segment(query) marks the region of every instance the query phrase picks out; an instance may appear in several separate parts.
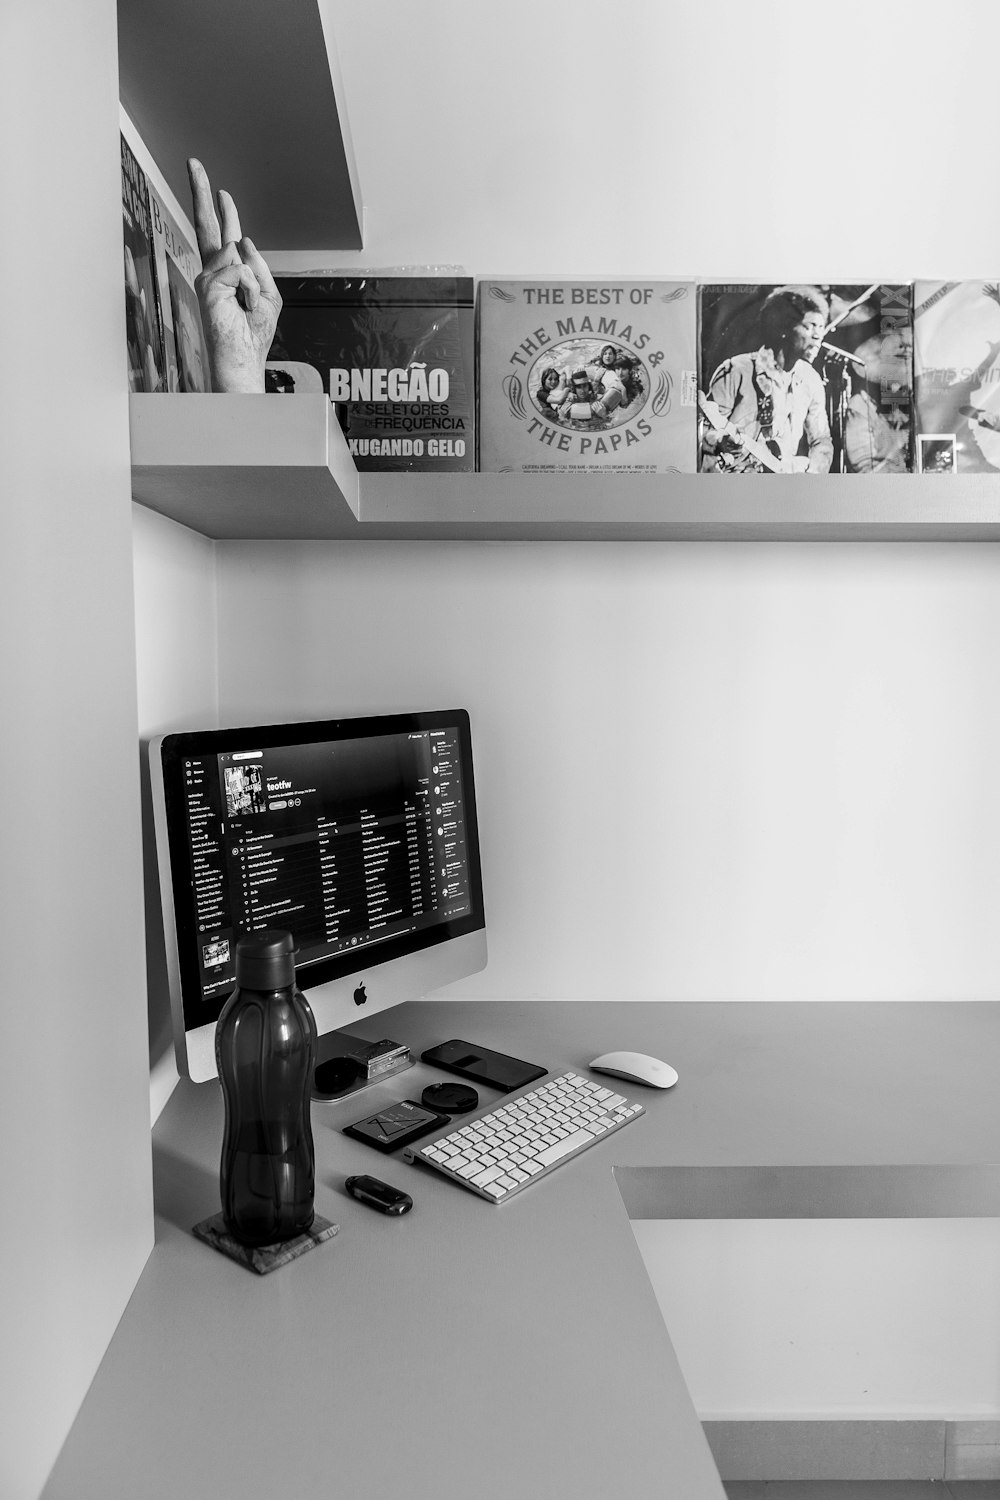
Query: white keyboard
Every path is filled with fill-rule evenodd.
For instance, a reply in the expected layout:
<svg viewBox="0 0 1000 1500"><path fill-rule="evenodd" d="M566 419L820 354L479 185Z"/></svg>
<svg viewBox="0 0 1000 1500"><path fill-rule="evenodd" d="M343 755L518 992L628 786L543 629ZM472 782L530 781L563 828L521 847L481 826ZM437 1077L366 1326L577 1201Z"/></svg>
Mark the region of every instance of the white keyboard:
<svg viewBox="0 0 1000 1500"><path fill-rule="evenodd" d="M570 1071L500 1104L487 1113L425 1144L404 1149L404 1160L428 1165L458 1184L498 1204L645 1112L642 1105L630 1102L607 1087Z"/></svg>

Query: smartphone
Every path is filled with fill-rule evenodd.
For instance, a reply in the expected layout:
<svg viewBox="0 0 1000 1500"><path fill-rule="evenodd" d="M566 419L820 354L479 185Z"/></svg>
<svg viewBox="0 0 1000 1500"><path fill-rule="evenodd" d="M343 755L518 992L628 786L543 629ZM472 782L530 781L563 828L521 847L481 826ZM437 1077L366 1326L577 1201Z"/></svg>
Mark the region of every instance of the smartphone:
<svg viewBox="0 0 1000 1500"><path fill-rule="evenodd" d="M421 1053L421 1060L466 1078L495 1088L503 1092L510 1092L547 1074L546 1068L454 1038Z"/></svg>
<svg viewBox="0 0 1000 1500"><path fill-rule="evenodd" d="M353 1175L344 1180L346 1191L353 1197L383 1213L395 1215L401 1215L412 1209L413 1204L411 1196L394 1188L380 1179L367 1175Z"/></svg>

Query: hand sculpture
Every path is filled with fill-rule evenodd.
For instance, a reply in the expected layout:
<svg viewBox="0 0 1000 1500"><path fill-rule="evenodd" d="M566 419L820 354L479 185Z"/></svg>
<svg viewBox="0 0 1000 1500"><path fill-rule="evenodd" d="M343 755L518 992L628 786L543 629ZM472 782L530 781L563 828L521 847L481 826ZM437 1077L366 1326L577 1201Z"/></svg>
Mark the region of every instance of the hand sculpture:
<svg viewBox="0 0 1000 1500"><path fill-rule="evenodd" d="M281 307L281 298L267 265L251 241L242 234L238 212L231 196L224 189L217 193L218 217L209 180L202 163L192 157L187 163L193 201L194 225L203 268L195 283L209 355L212 389L217 392L264 393L264 369Z"/></svg>

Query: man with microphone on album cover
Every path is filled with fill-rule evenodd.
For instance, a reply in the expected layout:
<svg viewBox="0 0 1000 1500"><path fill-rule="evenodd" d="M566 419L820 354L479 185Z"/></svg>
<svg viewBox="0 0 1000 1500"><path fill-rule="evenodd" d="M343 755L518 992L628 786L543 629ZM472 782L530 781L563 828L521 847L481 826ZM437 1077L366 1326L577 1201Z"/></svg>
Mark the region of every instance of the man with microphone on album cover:
<svg viewBox="0 0 1000 1500"><path fill-rule="evenodd" d="M758 316L759 345L755 350L726 357L714 371L702 404L703 416L711 412L717 425L707 421L702 439L701 464L702 471L828 472L833 454L823 383L813 366L828 320L828 303L816 286L786 285L775 288L765 297Z"/></svg>

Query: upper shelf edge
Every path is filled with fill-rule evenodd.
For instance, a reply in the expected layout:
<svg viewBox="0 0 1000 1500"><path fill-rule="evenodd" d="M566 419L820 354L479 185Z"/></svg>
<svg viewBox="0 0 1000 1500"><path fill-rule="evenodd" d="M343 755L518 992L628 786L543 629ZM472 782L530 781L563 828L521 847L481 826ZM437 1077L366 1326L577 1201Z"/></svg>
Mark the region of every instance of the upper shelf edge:
<svg viewBox="0 0 1000 1500"><path fill-rule="evenodd" d="M118 0L119 80L121 102L179 202L189 202L186 159L194 155L203 161L214 185L232 192L245 228L259 246L274 250L301 249L357 250L363 247L363 210L335 52L324 32L316 0L173 0Z"/></svg>

